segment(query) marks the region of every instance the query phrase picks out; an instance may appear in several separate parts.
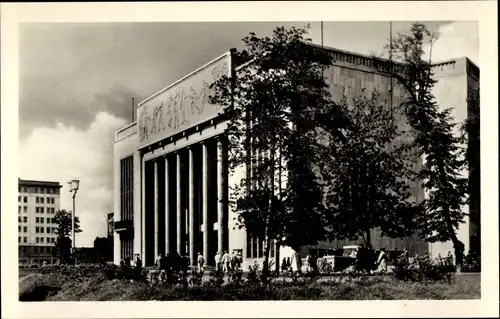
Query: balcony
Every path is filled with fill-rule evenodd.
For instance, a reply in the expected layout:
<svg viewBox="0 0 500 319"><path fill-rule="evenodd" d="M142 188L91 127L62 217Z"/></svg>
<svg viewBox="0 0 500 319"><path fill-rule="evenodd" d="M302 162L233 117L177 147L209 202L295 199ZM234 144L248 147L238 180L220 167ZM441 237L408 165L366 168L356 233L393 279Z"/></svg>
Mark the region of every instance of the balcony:
<svg viewBox="0 0 500 319"><path fill-rule="evenodd" d="M124 220L120 221L115 221L114 224L114 231L118 233L123 233L121 232L129 231L133 230L133 220Z"/></svg>

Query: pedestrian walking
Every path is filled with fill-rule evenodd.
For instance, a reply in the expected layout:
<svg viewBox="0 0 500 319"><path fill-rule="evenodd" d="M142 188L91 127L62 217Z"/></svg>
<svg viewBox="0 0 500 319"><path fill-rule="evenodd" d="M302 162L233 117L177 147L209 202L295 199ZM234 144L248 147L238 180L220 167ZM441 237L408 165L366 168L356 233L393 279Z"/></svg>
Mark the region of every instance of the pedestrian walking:
<svg viewBox="0 0 500 319"><path fill-rule="evenodd" d="M225 251L223 256L222 258L223 272L229 272L230 270L230 257L227 251Z"/></svg>
<svg viewBox="0 0 500 319"><path fill-rule="evenodd" d="M282 261L281 268L282 272L286 272L288 268L287 265L287 259L285 256Z"/></svg>
<svg viewBox="0 0 500 319"><path fill-rule="evenodd" d="M222 259L222 255L218 250L214 258L215 263L215 267L216 271L218 271L222 270L222 263L221 265Z"/></svg>
<svg viewBox="0 0 500 319"><path fill-rule="evenodd" d="M379 255L378 260L379 268L381 273L387 273L387 261L388 257L384 247L382 248Z"/></svg>
<svg viewBox="0 0 500 319"><path fill-rule="evenodd" d="M232 270L236 269L236 255L234 250L233 250L230 257L231 267Z"/></svg>
<svg viewBox="0 0 500 319"><path fill-rule="evenodd" d="M198 272L203 273L204 271L204 261L205 263L203 255L200 253L198 253L197 264L198 268Z"/></svg>

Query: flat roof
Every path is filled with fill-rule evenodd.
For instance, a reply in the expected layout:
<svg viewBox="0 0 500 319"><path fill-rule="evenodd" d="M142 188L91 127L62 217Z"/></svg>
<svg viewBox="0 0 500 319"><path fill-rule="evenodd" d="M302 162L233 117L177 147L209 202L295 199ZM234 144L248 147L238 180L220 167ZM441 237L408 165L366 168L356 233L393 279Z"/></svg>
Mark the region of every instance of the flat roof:
<svg viewBox="0 0 500 319"><path fill-rule="evenodd" d="M18 178L18 182L19 186L27 186L46 187L57 188L61 188L62 186L59 182L47 181L30 180L26 180Z"/></svg>

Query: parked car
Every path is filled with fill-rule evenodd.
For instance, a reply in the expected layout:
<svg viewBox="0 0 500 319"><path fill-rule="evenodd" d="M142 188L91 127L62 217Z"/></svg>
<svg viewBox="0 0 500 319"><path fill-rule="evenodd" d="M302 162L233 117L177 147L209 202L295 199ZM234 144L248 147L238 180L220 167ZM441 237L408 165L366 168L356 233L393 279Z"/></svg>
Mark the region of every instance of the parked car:
<svg viewBox="0 0 500 319"><path fill-rule="evenodd" d="M359 245L350 245L348 246L344 246L343 249L343 255L346 256L353 258L356 258L357 256L358 251L360 247Z"/></svg>

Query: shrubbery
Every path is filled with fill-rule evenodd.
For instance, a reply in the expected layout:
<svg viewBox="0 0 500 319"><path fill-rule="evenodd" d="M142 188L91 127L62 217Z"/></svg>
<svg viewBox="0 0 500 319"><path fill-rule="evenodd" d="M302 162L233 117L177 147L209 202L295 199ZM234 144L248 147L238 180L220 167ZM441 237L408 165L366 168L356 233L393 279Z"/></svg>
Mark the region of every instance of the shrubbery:
<svg viewBox="0 0 500 319"><path fill-rule="evenodd" d="M419 258L411 262L407 262L403 259L394 261L394 277L399 280L406 281L450 281L455 272L455 266L449 263L433 264L429 258Z"/></svg>

